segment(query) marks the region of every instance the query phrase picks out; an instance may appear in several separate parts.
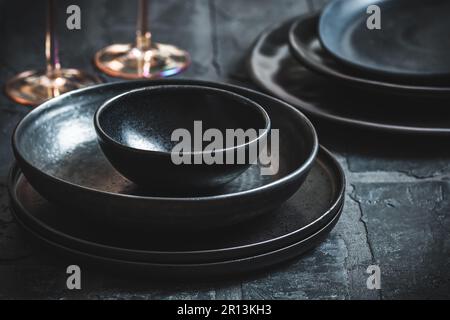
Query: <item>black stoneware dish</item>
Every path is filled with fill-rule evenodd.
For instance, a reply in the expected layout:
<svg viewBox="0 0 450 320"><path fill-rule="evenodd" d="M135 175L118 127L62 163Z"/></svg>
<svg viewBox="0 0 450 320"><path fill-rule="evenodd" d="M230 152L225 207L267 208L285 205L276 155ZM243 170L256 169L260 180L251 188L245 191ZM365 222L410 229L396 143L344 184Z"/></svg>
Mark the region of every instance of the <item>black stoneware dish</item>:
<svg viewBox="0 0 450 320"><path fill-rule="evenodd" d="M215 277L232 276L247 274L252 274L256 271L262 271L274 266L290 261L299 256L313 249L326 239L326 237L338 221L342 211L342 206L327 225L313 234L306 238L276 250L253 256L243 258L217 262L188 264L160 263L146 262L111 258L85 252L59 244L40 234L26 225L22 221L18 220L19 223L31 238L34 244L57 253L61 257L71 262L75 260L80 263L98 268L103 272L118 272L129 277L141 276L158 279L163 278L184 280L189 279L209 279L213 280Z"/></svg>
<svg viewBox="0 0 450 320"><path fill-rule="evenodd" d="M450 28L450 20L447 16L450 12L450 0L431 0L427 1L419 0L339 0L330 2L325 8L320 16L319 29L319 34L323 47L338 60L362 71L405 80L421 79L427 83L431 83L442 78L447 78L447 84L450 74L450 60L448 56L450 49L450 39L448 35ZM374 18L376 13L370 9L374 4L379 8L380 16L380 29L370 29L367 25L367 21L371 22L367 10L371 11Z"/></svg>
<svg viewBox="0 0 450 320"><path fill-rule="evenodd" d="M163 263L207 263L242 258L262 254L279 249L306 238L322 228L332 220L344 202L345 179L341 167L329 152L321 148L311 171L302 187L284 204L272 214L234 226L210 232L206 231L188 236L146 233L131 233L120 230L105 230L96 224L74 217L76 215L64 215L60 213L71 209L52 204L40 196L25 179L17 166L12 169L9 181L9 188L11 199L11 205L14 209L17 218L31 229L58 244L88 253L118 259Z"/></svg>
<svg viewBox="0 0 450 320"><path fill-rule="evenodd" d="M256 42L249 57L248 65L251 76L256 83L267 92L291 104L316 120L326 120L349 126L386 132L421 135L450 135L450 110L447 99L433 99L426 97L408 97L377 92L367 91L342 85L310 71L291 56L288 43L288 35L290 27L300 18L295 18L272 27L263 33ZM321 44L316 40L316 48Z"/></svg>
<svg viewBox="0 0 450 320"><path fill-rule="evenodd" d="M318 148L317 136L311 123L303 114L284 102L251 90L224 84L187 80L156 80L127 82L100 85L72 92L51 100L31 111L18 125L13 136L13 149L20 168L30 183L39 193L50 201L79 209L61 213L81 215L102 224L106 228L114 225L123 228L142 228L148 230L161 230L176 232L197 230L234 224L272 211L292 196L301 186L313 164ZM99 148L93 122L93 116L99 105L115 96L134 89L160 85L193 85L213 87L230 91L244 96L263 106L271 119L272 129L279 129L279 152L272 154L272 165L267 167L260 163L253 165L240 176L222 187L212 190L196 191L182 196L166 191L154 190L150 193L125 179L112 167ZM272 143L272 131L267 142Z"/></svg>
<svg viewBox="0 0 450 320"><path fill-rule="evenodd" d="M240 175L251 165L250 153L257 155L258 150L265 147L270 126L270 120L265 110L256 103L247 98L229 91L209 87L185 86L155 86L130 91L113 98L103 104L94 115L94 124L101 149L114 168L131 181L150 190L174 190L210 189L226 184ZM226 140L227 134L226 130L241 130L245 132L252 129L255 135L246 140L233 139L230 145ZM216 149L207 148L213 138L202 143L203 135L207 131L216 130L223 140L216 141L220 144ZM173 141L172 136L177 130L182 130L187 134L184 141ZM187 143L188 149L175 151L178 144ZM237 163L238 156L243 156L243 163ZM220 162L211 163L212 156ZM173 160L172 155L180 157Z"/></svg>
<svg viewBox="0 0 450 320"><path fill-rule="evenodd" d="M358 88L366 89L380 93L387 93L406 96L414 95L419 96L434 97L439 96L448 98L450 95L450 85L445 83L439 84L429 84L423 83L415 78L410 77L406 77L399 79L388 78L349 67L347 64L343 64L325 50L321 44L318 33L319 15L301 16L291 27L287 32L289 35L289 43L292 55L305 66L313 71L318 73L327 78Z"/></svg>
<svg viewBox="0 0 450 320"><path fill-rule="evenodd" d="M312 249L320 244L337 223L341 214L343 207L341 206L333 217L325 226L306 238L278 249L253 256L230 260L206 263L194 263L190 264L186 263L161 263L146 261L137 261L133 260L117 259L96 254L89 253L60 244L33 229L18 217L18 222L27 233L33 241L33 245L56 252L61 257L70 261L76 260L84 265L92 266L108 272L118 272L129 277L142 276L159 279L162 277L166 278L183 280L195 278L204 280L220 276L234 276L242 274L248 274L258 271L262 271L268 268L291 260Z"/></svg>

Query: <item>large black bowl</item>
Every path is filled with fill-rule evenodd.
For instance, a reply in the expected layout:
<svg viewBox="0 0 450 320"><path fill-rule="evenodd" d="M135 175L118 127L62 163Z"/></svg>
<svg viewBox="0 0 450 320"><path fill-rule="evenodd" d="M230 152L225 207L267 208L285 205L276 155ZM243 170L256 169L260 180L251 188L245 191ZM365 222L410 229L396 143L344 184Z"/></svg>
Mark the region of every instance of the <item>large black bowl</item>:
<svg viewBox="0 0 450 320"><path fill-rule="evenodd" d="M314 162L318 149L317 137L313 126L304 115L286 103L255 91L225 84L187 80L159 80L155 81L140 81L106 84L75 91L51 100L31 111L18 125L13 135L13 149L20 168L31 185L47 200L81 210L68 210L60 214L74 214L98 221L105 225L113 224L122 228L139 226L149 229L165 228L191 230L222 226L240 222L268 212L278 207L295 193L303 183ZM101 104L115 96L134 89L150 86L173 85L199 85L228 90L252 99L265 108L271 120L272 129L279 129L279 145L278 168L266 168L273 174L261 175L261 165L253 165L236 179L220 188L180 196L173 192L154 190L150 193L125 179L111 166L99 148L93 122L94 113Z"/></svg>
<svg viewBox="0 0 450 320"><path fill-rule="evenodd" d="M94 123L101 149L114 167L128 179L149 189L180 190L202 189L218 187L229 182L237 177L249 167L252 161L257 159L258 150L264 147L270 127L270 120L265 110L252 100L226 90L200 86L159 86L137 89L120 95L109 100L98 109L94 117ZM241 139L226 139L228 130L241 135ZM203 143L203 135L212 132L219 137L208 137Z"/></svg>

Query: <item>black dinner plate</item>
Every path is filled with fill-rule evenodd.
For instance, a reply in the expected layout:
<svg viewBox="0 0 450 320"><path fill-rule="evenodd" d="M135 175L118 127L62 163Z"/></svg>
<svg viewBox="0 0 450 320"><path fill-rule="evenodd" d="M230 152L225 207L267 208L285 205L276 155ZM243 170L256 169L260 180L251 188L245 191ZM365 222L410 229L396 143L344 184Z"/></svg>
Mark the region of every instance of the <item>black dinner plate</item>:
<svg viewBox="0 0 450 320"><path fill-rule="evenodd" d="M289 31L289 44L291 48L292 55L308 68L326 77L354 87L366 89L379 93L387 93L408 96L412 95L430 97L450 97L450 85L444 82L441 84L428 84L411 77L396 78L386 77L352 68L338 60L326 50L322 46L318 33L319 14L299 17Z"/></svg>
<svg viewBox="0 0 450 320"><path fill-rule="evenodd" d="M437 78L450 76L450 60L448 56L450 49L450 38L448 34L450 27L448 16L450 12L450 2L446 0L361 0L337 0L328 4L321 15L319 25L319 36L324 48L337 59L351 66L365 71L393 77L408 78L421 78L431 83ZM372 5L376 5L380 13L380 29L369 29L366 24L370 15L366 10Z"/></svg>
<svg viewBox="0 0 450 320"><path fill-rule="evenodd" d="M410 134L427 134L446 135L450 134L450 102L444 99L433 99L422 97L407 97L355 89L329 80L307 69L291 56L288 41L288 34L291 27L299 18L294 18L272 27L262 33L255 43L248 60L249 71L252 78L261 88L275 96L286 101L308 115L317 119L336 122L344 125L387 132ZM301 19L318 19L305 16ZM315 41L316 45L320 45L319 41Z"/></svg>
<svg viewBox="0 0 450 320"><path fill-rule="evenodd" d="M234 224L271 212L292 196L304 181L317 153L318 143L314 128L307 118L293 107L279 100L251 90L229 85L191 80L159 80L126 82L100 85L72 92L51 100L30 112L18 125L13 136L13 147L18 164L28 180L39 193L49 200L78 210L64 211L63 214L75 214L102 224L104 228L115 227L156 231L163 230L170 233L191 232ZM123 177L112 167L99 148L93 122L93 116L97 108L106 100L127 91L144 86L169 85L194 85L214 87L232 91L254 100L265 109L271 118L272 128L279 130L279 153L273 152L273 166L253 165L240 176L223 187L180 195L176 191L172 194L165 190L140 188Z"/></svg>
<svg viewBox="0 0 450 320"><path fill-rule="evenodd" d="M143 276L160 279L160 277L172 279L185 279L197 278L202 280L219 276L234 276L237 274L245 274L266 269L273 266L289 261L312 249L320 244L337 223L342 212L343 207L341 206L328 223L322 228L306 238L276 250L253 256L219 262L183 264L134 261L130 260L119 259L88 253L57 243L38 232L15 216L19 223L27 233L33 240L35 244L58 253L58 254L72 263L83 264L88 264L108 272L120 272L128 276Z"/></svg>
<svg viewBox="0 0 450 320"><path fill-rule="evenodd" d="M328 151L322 148L304 185L282 206L270 215L235 226L188 235L145 232L127 232L120 229L105 229L100 225L92 223L73 214L65 214L70 208L53 204L46 200L36 192L23 175L17 165L12 168L9 181L9 189L12 207L18 220L47 239L64 246L70 247L90 254L99 255L116 259L164 263L206 263L247 257L262 254L282 248L305 239L328 224L340 209L344 201L345 179L341 167Z"/></svg>

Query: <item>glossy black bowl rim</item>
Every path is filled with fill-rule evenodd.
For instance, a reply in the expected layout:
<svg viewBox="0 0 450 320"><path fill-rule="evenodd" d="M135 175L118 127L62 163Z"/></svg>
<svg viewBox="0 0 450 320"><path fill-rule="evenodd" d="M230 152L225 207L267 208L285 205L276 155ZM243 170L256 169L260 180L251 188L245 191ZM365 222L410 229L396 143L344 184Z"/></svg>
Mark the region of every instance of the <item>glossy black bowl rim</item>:
<svg viewBox="0 0 450 320"><path fill-rule="evenodd" d="M154 86L146 87L131 90L118 95L110 99L101 105L94 114L94 126L98 136L106 143L114 146L126 151L136 153L151 155L171 156L171 151L161 151L142 149L129 146L118 141L109 135L102 127L100 119L101 114L108 111L106 110L111 107L111 105L119 100L123 99L135 94L150 91L158 92L167 90L171 91L186 90L191 90L206 91L217 94L225 95L237 102L243 102L257 112L264 120L265 125L264 128L254 128L257 132L258 136L252 140L232 147L207 151L199 151L183 152L184 155L196 155L217 152L223 153L229 151L243 148L256 143L267 136L271 126L270 118L264 108L254 101L236 93L221 89L197 85L158 85ZM260 129L264 129L262 133L259 132Z"/></svg>
<svg viewBox="0 0 450 320"><path fill-rule="evenodd" d="M277 185L289 182L293 178L306 172L311 168L318 152L319 146L316 130L310 121L304 114L287 103L281 100L260 92L250 89L224 83L185 79L181 80L170 80L147 80L125 81L110 83L100 84L72 91L47 101L37 107L30 112L19 122L14 130L12 137L12 145L14 154L20 164L22 161L36 173L59 184L67 185L73 188L97 194L121 198L147 200L171 201L182 202L195 200L200 201L223 199L235 197L239 197L246 194L250 194L273 188ZM227 88L243 90L256 94L275 101L297 115L305 124L312 136L312 147L307 158L300 167L287 175L277 180L259 187L247 190L231 193L218 195L199 197L166 197L148 196L128 195L115 193L107 191L103 191L89 187L82 186L65 180L46 173L35 166L22 156L18 147L18 133L25 124L26 120L30 117L44 109L51 107L54 102L87 91L100 89L112 86L117 86L133 84L156 83L171 84L172 82L189 84L194 83L206 86L219 86L226 89Z"/></svg>
<svg viewBox="0 0 450 320"><path fill-rule="evenodd" d="M337 171L336 178L337 189L335 197L332 200L329 207L324 211L320 217L298 229L271 239L249 244L217 249L192 250L180 251L162 251L135 249L130 249L94 242L66 234L49 226L32 216L28 218L32 220L34 224L38 225L39 227L59 236L84 245L95 245L98 249L115 250L119 250L125 252L139 254L155 254L178 255L192 255L224 252L229 251L240 250L272 243L288 238L295 237L295 235L312 226L322 220L327 219L327 223L330 215L333 216L329 220L333 220L336 212L342 211L344 205L346 184L346 179L342 167L333 155L325 148L320 146L320 153L323 153L327 160L332 162L333 170ZM23 212L27 212L27 210L18 199L14 189L17 173L20 169L15 162L10 169L7 183L9 195L14 204L13 207L16 206Z"/></svg>

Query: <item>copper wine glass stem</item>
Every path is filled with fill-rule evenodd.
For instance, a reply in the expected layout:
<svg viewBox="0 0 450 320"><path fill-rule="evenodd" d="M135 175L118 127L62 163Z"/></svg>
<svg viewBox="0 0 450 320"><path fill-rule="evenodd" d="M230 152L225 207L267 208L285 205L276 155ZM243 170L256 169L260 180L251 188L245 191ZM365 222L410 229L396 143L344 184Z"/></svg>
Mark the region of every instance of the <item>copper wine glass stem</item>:
<svg viewBox="0 0 450 320"><path fill-rule="evenodd" d="M152 41L152 35L150 31L148 15L149 7L149 0L138 0L137 22L135 43L119 44L113 44L104 48L96 53L94 60L97 67L102 71L110 76L128 79L152 79L165 77L177 74L187 68L190 63L190 57L188 53L173 45L157 43Z"/></svg>
<svg viewBox="0 0 450 320"><path fill-rule="evenodd" d="M55 33L56 16L55 13L55 0L48 0L47 5L47 20L45 42L46 68L48 78L52 78L57 77L61 68L59 57L59 51L57 39Z"/></svg>
<svg viewBox="0 0 450 320"><path fill-rule="evenodd" d="M151 48L151 34L149 30L148 23L148 0L139 0L138 13L137 25L136 38L136 47L141 51L145 51Z"/></svg>
<svg viewBox="0 0 450 320"><path fill-rule="evenodd" d="M30 70L22 72L7 81L5 88L7 95L13 100L18 103L31 106L36 106L52 98L67 92L101 82L96 76L77 69L65 69L61 67L59 56L59 49L56 34L56 8L57 0L47 0L46 28L45 39L45 50L46 66L44 70Z"/></svg>

